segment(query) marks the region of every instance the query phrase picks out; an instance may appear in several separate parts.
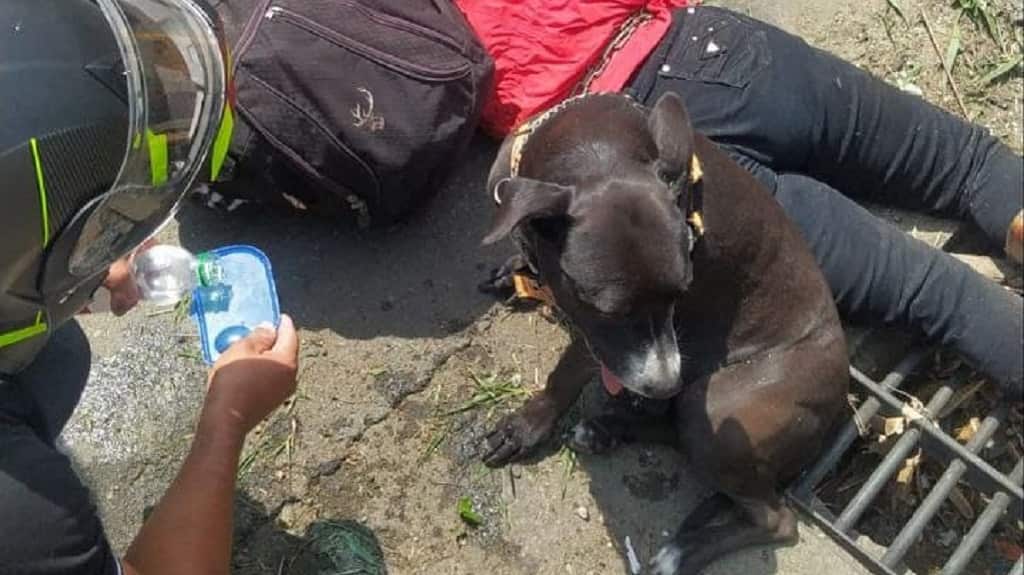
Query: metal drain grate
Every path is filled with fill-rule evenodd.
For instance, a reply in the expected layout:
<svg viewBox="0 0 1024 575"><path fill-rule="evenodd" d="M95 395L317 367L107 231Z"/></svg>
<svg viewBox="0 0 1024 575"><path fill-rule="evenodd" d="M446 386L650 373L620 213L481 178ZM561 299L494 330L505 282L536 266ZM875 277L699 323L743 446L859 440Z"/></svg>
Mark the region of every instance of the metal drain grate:
<svg viewBox="0 0 1024 575"><path fill-rule="evenodd" d="M963 446L946 433L917 407L900 399L898 390L906 379L929 355L929 350L921 348L911 352L879 383L851 367L854 389L867 398L814 465L788 491L788 498L870 571L877 575L896 575L896 570L912 545L922 534L955 487L961 481L989 498L989 503L942 568L940 575L957 575L962 573L1003 514L1008 512L1019 518L1022 511L1024 461L1019 459L1008 477L977 456L1007 418L1007 409L1001 407L988 414L973 437ZM918 448L945 465L945 470L881 557L877 557L855 542L854 529L862 516L912 451ZM815 489L835 467L859 435L858 421L868 421L878 413L888 416L904 416L911 424L838 516L832 513L814 494ZM942 385L927 401L926 412L938 413L954 395L954 383ZM1018 558L1008 575L1024 575L1024 558Z"/></svg>

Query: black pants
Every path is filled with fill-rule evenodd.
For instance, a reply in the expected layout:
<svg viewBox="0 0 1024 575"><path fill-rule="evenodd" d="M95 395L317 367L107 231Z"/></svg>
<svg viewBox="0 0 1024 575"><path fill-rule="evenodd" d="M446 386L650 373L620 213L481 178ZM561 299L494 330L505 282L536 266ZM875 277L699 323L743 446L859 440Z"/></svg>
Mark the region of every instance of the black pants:
<svg viewBox="0 0 1024 575"><path fill-rule="evenodd" d="M716 142L767 186L802 232L830 284L841 312L848 318L876 321L913 328L933 341L949 345L1019 398L1022 387L1024 333L1022 299L975 273L969 267L872 216L850 198L944 214L974 221L1000 247L1010 222L1023 206L1024 162L981 127L969 124L914 96L902 92L850 64L767 24L715 7L698 7L691 14L680 10L671 31L638 74L629 90L637 99L650 105L669 90L683 96L696 129Z"/></svg>
<svg viewBox="0 0 1024 575"><path fill-rule="evenodd" d="M90 350L85 335L74 321L55 332L47 345L27 370L10 380L0 381L0 574L38 575L60 573L116 574L120 572L116 559L106 539L96 508L88 491L74 471L69 458L55 447L54 442L69 419L82 394L90 370Z"/></svg>

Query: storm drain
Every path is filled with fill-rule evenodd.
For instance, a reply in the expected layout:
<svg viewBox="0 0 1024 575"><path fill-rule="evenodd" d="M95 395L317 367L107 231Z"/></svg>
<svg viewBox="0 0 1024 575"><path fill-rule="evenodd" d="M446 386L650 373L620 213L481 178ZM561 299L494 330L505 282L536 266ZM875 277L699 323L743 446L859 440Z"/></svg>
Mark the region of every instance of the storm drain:
<svg viewBox="0 0 1024 575"><path fill-rule="evenodd" d="M988 503L942 567L940 575L957 575L963 573L999 520L1007 513L1012 517L1021 517L1023 493L1022 488L1022 460L1018 458L1011 473L1006 475L981 458L979 453L1007 420L1007 407L999 407L987 414L971 439L963 445L945 432L929 415L940 412L954 396L956 381L944 383L923 404L900 391L901 384L931 355L930 349L918 348L912 351L880 381L875 381L855 368L851 368L852 390L865 399L849 422L845 424L817 461L786 493L792 502L871 572L877 575L896 575L904 558L957 486L975 491L985 497ZM918 449L944 466L944 470L891 543L880 555L858 544L856 528L862 517L911 454ZM815 494L815 490L834 469L860 434L861 425L877 415L905 418L907 428L860 488L837 516ZM1007 574L1024 575L1024 558L1018 558Z"/></svg>

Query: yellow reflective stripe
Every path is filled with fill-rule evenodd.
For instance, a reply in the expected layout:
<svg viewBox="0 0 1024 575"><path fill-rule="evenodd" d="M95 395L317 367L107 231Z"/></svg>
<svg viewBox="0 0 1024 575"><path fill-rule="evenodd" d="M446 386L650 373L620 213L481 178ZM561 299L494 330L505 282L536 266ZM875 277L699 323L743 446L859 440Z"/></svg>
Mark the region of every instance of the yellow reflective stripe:
<svg viewBox="0 0 1024 575"><path fill-rule="evenodd" d="M42 321L42 312L38 312L35 324L27 327L1 334L0 335L0 348L6 347L40 335L47 331L47 324Z"/></svg>
<svg viewBox="0 0 1024 575"><path fill-rule="evenodd" d="M151 181L154 186L159 186L167 182L168 176L168 157L167 134L157 134L147 130L146 134L150 160L151 176Z"/></svg>
<svg viewBox="0 0 1024 575"><path fill-rule="evenodd" d="M30 146L35 170L40 207L40 215L42 223L42 243L44 250L50 241L50 231L48 205L44 176L36 138L30 138ZM40 309L37 313L34 325L0 334L0 348L13 345L47 332L48 326L43 320L43 313Z"/></svg>
<svg viewBox="0 0 1024 575"><path fill-rule="evenodd" d="M41 162L38 149L38 144L36 138L30 138L30 145L33 157L38 189L42 224L43 245L44 249L49 243L50 237L48 206L45 184Z"/></svg>
<svg viewBox="0 0 1024 575"><path fill-rule="evenodd" d="M213 146L211 158L211 181L216 181L225 159L228 151L233 131L233 113L230 104L225 104L224 111L219 129Z"/></svg>

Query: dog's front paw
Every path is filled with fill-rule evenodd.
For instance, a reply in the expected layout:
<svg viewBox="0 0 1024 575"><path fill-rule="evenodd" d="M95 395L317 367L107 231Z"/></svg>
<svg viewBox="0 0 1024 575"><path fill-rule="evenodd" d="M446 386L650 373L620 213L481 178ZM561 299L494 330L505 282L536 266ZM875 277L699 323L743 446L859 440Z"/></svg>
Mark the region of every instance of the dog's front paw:
<svg viewBox="0 0 1024 575"><path fill-rule="evenodd" d="M573 451L594 455L607 453L619 446L619 439L598 420L586 420L577 424L571 431L567 441L568 445Z"/></svg>
<svg viewBox="0 0 1024 575"><path fill-rule="evenodd" d="M649 575L677 575L681 566L683 558L683 549L677 544L673 542L663 546L649 563Z"/></svg>
<svg viewBox="0 0 1024 575"><path fill-rule="evenodd" d="M527 457L549 436L560 414L541 398L537 396L518 411L503 418L486 438L486 452L482 461L489 467L500 467Z"/></svg>

